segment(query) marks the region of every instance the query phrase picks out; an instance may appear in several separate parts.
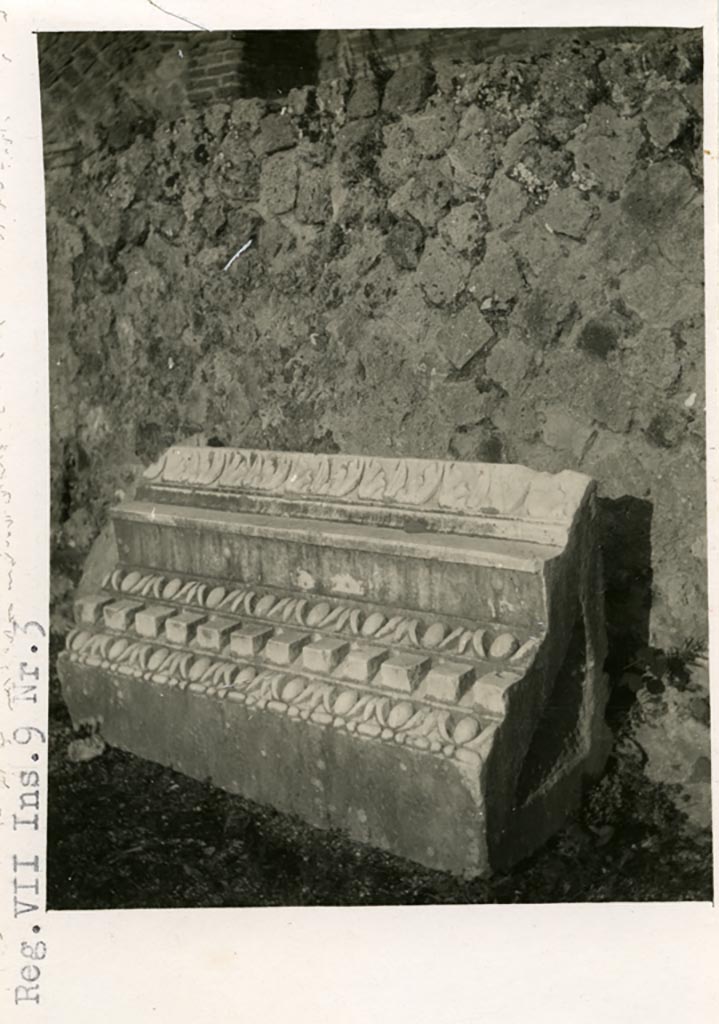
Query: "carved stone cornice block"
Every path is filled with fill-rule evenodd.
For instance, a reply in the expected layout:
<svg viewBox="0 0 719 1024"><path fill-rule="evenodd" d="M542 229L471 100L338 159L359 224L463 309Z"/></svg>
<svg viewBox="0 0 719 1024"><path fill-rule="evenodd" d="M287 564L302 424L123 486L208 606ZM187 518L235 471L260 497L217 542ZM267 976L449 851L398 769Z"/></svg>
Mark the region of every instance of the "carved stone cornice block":
<svg viewBox="0 0 719 1024"><path fill-rule="evenodd" d="M505 868L543 843L577 805L584 776L601 771L606 755L603 592L595 530L594 487L591 479L569 471L553 475L515 466L192 447L173 448L147 470L137 498L111 511L120 559L96 592L75 600L76 623L59 662L63 692L74 721L99 720L106 741L215 784L433 867L471 876Z"/></svg>

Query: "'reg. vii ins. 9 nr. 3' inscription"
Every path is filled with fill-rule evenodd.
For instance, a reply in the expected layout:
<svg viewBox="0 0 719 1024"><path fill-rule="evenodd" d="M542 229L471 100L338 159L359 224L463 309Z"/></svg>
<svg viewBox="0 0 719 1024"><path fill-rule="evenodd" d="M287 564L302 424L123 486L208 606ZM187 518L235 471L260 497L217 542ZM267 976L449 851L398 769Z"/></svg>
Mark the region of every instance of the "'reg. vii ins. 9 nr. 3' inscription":
<svg viewBox="0 0 719 1024"><path fill-rule="evenodd" d="M137 500L115 507L112 515L119 556L117 564L96 588L82 587L75 602L75 624L59 662L63 691L74 722L97 722L106 741L227 789L435 868L472 876L507 867L541 844L576 805L584 776L601 771L606 755L603 598L592 481L577 473L547 474L516 466L193 447L171 449L146 472Z"/></svg>

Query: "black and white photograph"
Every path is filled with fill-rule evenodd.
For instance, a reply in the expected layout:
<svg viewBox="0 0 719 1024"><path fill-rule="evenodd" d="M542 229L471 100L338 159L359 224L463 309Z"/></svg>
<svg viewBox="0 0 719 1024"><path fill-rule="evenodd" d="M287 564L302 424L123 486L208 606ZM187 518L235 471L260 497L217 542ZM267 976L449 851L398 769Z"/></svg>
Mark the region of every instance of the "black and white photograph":
<svg viewBox="0 0 719 1024"><path fill-rule="evenodd" d="M48 537L46 606L17 619L9 571L6 636L24 661L6 690L12 721L0 735L21 788L10 818L12 833L46 828L43 887L49 919L79 912L452 907L488 914L488 905L708 904L713 901L710 633L712 621L706 425L713 384L707 375L705 175L711 152L706 119L707 32L704 24L633 24L497 25L418 27L343 27L247 26L215 28L200 12L151 6L162 29L65 26L36 32L47 298L47 450ZM14 918L39 907L38 860L14 855ZM39 686L46 692L47 719L21 718ZM27 915L35 946L45 957L44 920ZM22 1001L35 1002L34 975L22 974ZM26 517L16 501L5 550ZM31 666L46 651L46 675Z"/></svg>
<svg viewBox="0 0 719 1024"><path fill-rule="evenodd" d="M60 683L52 689L48 868L49 904L56 908L703 899L711 896L704 426L702 41L700 30L474 30L66 33L39 36L47 210L52 466L52 633Z"/></svg>

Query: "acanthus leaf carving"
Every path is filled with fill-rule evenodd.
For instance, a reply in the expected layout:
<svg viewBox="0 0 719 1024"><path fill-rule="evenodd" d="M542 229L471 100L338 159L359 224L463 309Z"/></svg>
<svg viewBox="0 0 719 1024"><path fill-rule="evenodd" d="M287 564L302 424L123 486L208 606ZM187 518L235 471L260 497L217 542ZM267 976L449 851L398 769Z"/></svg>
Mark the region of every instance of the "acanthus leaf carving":
<svg viewBox="0 0 719 1024"><path fill-rule="evenodd" d="M363 460L356 457L350 457L346 459L338 460L335 464L337 471L334 477L330 491L333 497L340 498L346 498L359 484L363 468Z"/></svg>
<svg viewBox="0 0 719 1024"><path fill-rule="evenodd" d="M331 477L331 463L329 458L325 455L321 455L317 457L318 459L312 489L314 493L323 496L328 494Z"/></svg>
<svg viewBox="0 0 719 1024"><path fill-rule="evenodd" d="M221 478L218 482L221 486L228 487L237 487L242 486L245 482L249 465L246 452L241 449L232 449L228 458L225 464L225 470Z"/></svg>
<svg viewBox="0 0 719 1024"><path fill-rule="evenodd" d="M388 500L395 500L402 489L406 486L408 470L406 460L398 459L394 461L388 476L388 481L384 496Z"/></svg>
<svg viewBox="0 0 719 1024"><path fill-rule="evenodd" d="M586 490L588 478L567 471L557 475L533 472L524 467L475 463L455 463L438 460L406 459L249 450L190 447L170 450L145 471L145 478L152 483L216 486L224 489L241 488L273 494L298 495L360 503L383 501L387 503L476 516L535 518L544 522L561 523L571 519Z"/></svg>
<svg viewBox="0 0 719 1024"><path fill-rule="evenodd" d="M360 500L378 500L382 498L386 490L387 482L382 465L376 460L370 460L365 464L362 478L357 490L357 494Z"/></svg>
<svg viewBox="0 0 719 1024"><path fill-rule="evenodd" d="M290 472L291 464L288 459L280 457L266 459L262 470L260 480L263 488L272 491L281 489L285 483Z"/></svg>

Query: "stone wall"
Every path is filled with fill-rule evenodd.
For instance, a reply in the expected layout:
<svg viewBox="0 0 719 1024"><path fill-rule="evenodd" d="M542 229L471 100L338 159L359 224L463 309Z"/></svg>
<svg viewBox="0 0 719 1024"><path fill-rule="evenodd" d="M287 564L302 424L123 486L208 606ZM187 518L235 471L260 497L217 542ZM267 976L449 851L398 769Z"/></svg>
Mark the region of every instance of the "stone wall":
<svg viewBox="0 0 719 1024"><path fill-rule="evenodd" d="M674 31L621 40L565 35L487 59L423 51L392 74L379 60L360 78L323 79L276 102L266 97L191 107L173 119L152 107L110 138L106 112L89 106L82 126L98 143L74 163L47 167L47 194L51 357L54 592L57 630L64 629L66 598L111 502L132 492L137 472L166 445L195 435L221 444L519 462L541 469L577 468L597 477L601 486L610 624L616 650L647 641L674 647L706 637L706 580L702 246L701 34Z"/></svg>

